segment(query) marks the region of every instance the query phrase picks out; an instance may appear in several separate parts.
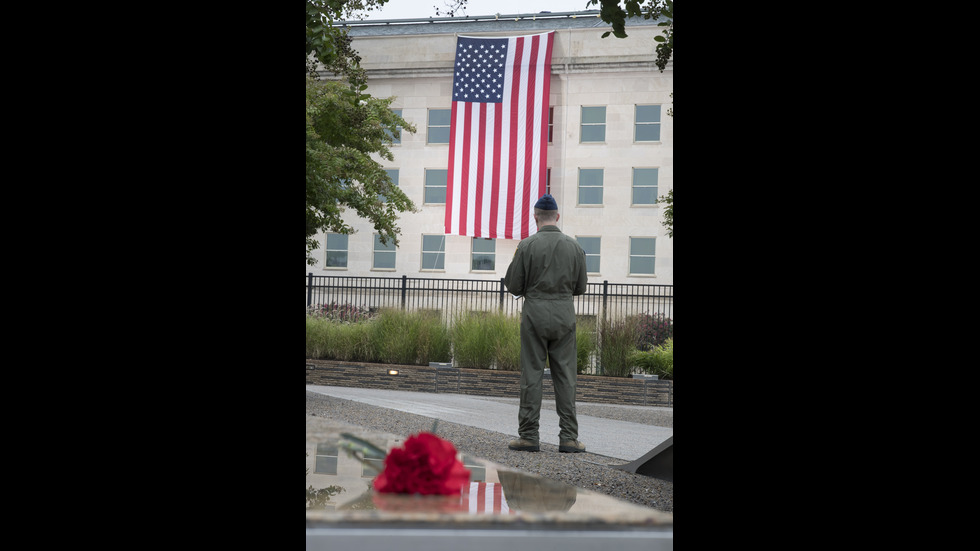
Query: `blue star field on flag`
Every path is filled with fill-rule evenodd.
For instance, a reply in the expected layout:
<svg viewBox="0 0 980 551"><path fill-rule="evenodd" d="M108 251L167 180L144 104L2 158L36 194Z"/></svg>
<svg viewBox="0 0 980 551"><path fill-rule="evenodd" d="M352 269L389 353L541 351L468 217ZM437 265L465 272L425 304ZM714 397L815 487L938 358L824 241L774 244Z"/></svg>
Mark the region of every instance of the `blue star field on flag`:
<svg viewBox="0 0 980 551"><path fill-rule="evenodd" d="M504 95L504 67L507 57L507 39L490 39L459 37L456 53L453 86L453 101L459 101L483 103L501 103Z"/></svg>

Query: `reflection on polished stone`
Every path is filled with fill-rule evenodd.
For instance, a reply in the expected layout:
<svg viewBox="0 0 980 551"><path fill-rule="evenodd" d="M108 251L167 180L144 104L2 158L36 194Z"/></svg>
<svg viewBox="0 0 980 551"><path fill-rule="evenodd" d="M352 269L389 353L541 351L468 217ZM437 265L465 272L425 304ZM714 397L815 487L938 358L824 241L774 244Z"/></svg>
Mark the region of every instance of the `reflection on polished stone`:
<svg viewBox="0 0 980 551"><path fill-rule="evenodd" d="M493 523L528 521L551 523L567 522L624 526L672 526L672 514L645 507L534 475L523 473L477 458L461 455L461 461L471 473L470 485L459 495L446 496L379 493L371 487L375 477L382 468L383 459L365 457L362 447L343 436L347 432L386 451L403 444L405 438L307 415L307 525L312 526L365 521L412 522L441 522L456 525L471 523Z"/></svg>

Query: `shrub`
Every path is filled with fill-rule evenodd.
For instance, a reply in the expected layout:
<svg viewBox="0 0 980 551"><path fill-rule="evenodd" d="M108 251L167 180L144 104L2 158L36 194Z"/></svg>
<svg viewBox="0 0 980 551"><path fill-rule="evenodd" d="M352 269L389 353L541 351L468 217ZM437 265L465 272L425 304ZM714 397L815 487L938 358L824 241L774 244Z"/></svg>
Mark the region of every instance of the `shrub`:
<svg viewBox="0 0 980 551"><path fill-rule="evenodd" d="M661 313L652 315L643 313L632 317L637 325L638 334L636 347L641 350L651 350L662 345L665 341L673 336L673 329L672 320Z"/></svg>
<svg viewBox="0 0 980 551"><path fill-rule="evenodd" d="M373 362L378 361L377 356L372 353L371 338L371 324L367 322L344 324L332 321L333 326L331 334L332 359L354 362Z"/></svg>
<svg viewBox="0 0 980 551"><path fill-rule="evenodd" d="M469 367L489 369L494 368L504 370L518 370L520 359L520 321L517 317L499 313L464 313L455 319L451 333L454 363L459 367Z"/></svg>
<svg viewBox="0 0 980 551"><path fill-rule="evenodd" d="M455 365L459 367L466 367L489 368L492 361L489 350L486 349L486 341L483 337L482 329L479 317L472 314L464 314L456 316L451 331L451 338L453 349L453 360Z"/></svg>
<svg viewBox="0 0 980 551"><path fill-rule="evenodd" d="M427 365L431 362L447 363L451 361L451 344L449 330L438 316L427 315L420 324L417 343L417 357L420 365Z"/></svg>
<svg viewBox="0 0 980 551"><path fill-rule="evenodd" d="M497 369L511 371L520 371L520 317L498 314L488 319L495 337L494 362Z"/></svg>
<svg viewBox="0 0 980 551"><path fill-rule="evenodd" d="M426 311L408 312L395 309L383 310L376 314L355 313L356 309L318 308L307 314L307 358L349 361L426 365L430 362L447 362L452 360L456 366L516 371L520 369L520 317L495 312L468 313L458 317L451 328L446 327L439 316ZM576 324L576 356L578 373L585 373L594 358L602 375L627 377L635 367L665 379L672 379L672 338L667 339L663 344L641 353L637 349L646 331L642 315L615 322L600 322L601 330L597 335L591 323Z"/></svg>
<svg viewBox="0 0 980 551"><path fill-rule="evenodd" d="M591 358L596 349L596 336L594 331L588 326L582 326L577 324L576 331L577 373L581 374L586 372L591 364Z"/></svg>
<svg viewBox="0 0 980 551"><path fill-rule="evenodd" d="M368 325L364 323L349 324L313 315L307 316L306 323L307 328L306 349L307 357L318 359L333 359L347 361L375 361L370 354Z"/></svg>
<svg viewBox="0 0 980 551"><path fill-rule="evenodd" d="M631 317L623 320L611 321L603 320L600 324L599 365L601 374L610 376L625 377L629 376L632 370L631 357L638 341L640 332L637 317Z"/></svg>
<svg viewBox="0 0 980 551"><path fill-rule="evenodd" d="M431 361L445 361L449 359L450 344L448 331L438 316L428 312L407 312L395 309L383 310L370 324L370 355L381 363L427 365Z"/></svg>
<svg viewBox="0 0 980 551"><path fill-rule="evenodd" d="M340 305L332 301L329 305L323 304L313 307L307 308L307 316L335 321L354 323L369 320L375 315L368 310L360 307L349 304Z"/></svg>
<svg viewBox="0 0 980 551"><path fill-rule="evenodd" d="M306 358L327 359L330 337L329 333L331 328L329 321L322 320L311 316L307 316L306 321Z"/></svg>
<svg viewBox="0 0 980 551"><path fill-rule="evenodd" d="M672 338L666 340L665 343L649 351L637 351L632 355L631 364L641 369L644 373L656 375L661 379L672 380L672 342Z"/></svg>

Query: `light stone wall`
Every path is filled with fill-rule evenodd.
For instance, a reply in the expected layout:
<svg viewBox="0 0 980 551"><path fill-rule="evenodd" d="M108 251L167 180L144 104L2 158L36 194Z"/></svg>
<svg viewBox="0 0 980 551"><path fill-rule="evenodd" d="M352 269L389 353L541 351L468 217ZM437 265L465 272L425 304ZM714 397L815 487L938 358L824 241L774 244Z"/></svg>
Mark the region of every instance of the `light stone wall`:
<svg viewBox="0 0 980 551"><path fill-rule="evenodd" d="M554 138L548 149L548 164L551 168L551 192L559 204L559 227L570 236L601 236L600 273L589 275L589 282L673 284L672 239L666 235L660 206L630 207L632 167L658 168L658 196L664 195L673 188L673 118L665 113L672 107L672 61L662 73L655 65L655 36L663 32L658 26L632 27L627 39L599 38L606 28L557 29L553 48L550 103L554 108ZM402 110L402 117L416 125L416 134L402 133L402 143L393 147L394 162L381 161L388 168L399 168L399 185L421 210L400 215L401 236L394 271L372 270L373 227L349 211L345 219L358 230L350 237L347 269L324 268L325 236L320 236L321 248L314 252L320 263L307 267L307 272L332 275L429 277L496 280L503 276L517 246L517 240L496 239L496 271L470 271L471 237L446 235L445 271L421 271L422 234L444 235L445 206L423 204L424 169L445 169L448 164L448 144L426 145L427 109L449 109L456 33L354 37L353 47L362 58L361 64L368 72L369 93L376 97L396 97L391 107ZM656 276L628 276L627 272L630 237L656 237ZM633 143L634 106L638 104L661 104L661 142ZM604 168L603 206L577 205L577 185L579 168ZM581 106L606 106L606 141L602 143L579 143ZM525 32L475 32L458 33L473 36L509 36L542 32L532 29Z"/></svg>

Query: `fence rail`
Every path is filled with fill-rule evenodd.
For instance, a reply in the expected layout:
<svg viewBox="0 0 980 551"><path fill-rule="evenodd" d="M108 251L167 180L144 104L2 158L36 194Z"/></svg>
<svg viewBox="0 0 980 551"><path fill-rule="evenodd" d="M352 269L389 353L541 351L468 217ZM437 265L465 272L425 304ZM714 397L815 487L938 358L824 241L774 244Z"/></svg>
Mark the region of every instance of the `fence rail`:
<svg viewBox="0 0 980 551"><path fill-rule="evenodd" d="M349 305L371 311L386 308L439 311L450 324L455 314L471 311L497 311L515 315L520 313L523 300L508 293L501 278L497 280L483 280L397 277L370 277L315 275L309 272L306 286L307 308L328 304ZM602 320L615 320L638 314L660 315L672 320L673 285L621 284L604 282L588 284L586 293L574 298L575 310L582 320L591 320L598 324Z"/></svg>

